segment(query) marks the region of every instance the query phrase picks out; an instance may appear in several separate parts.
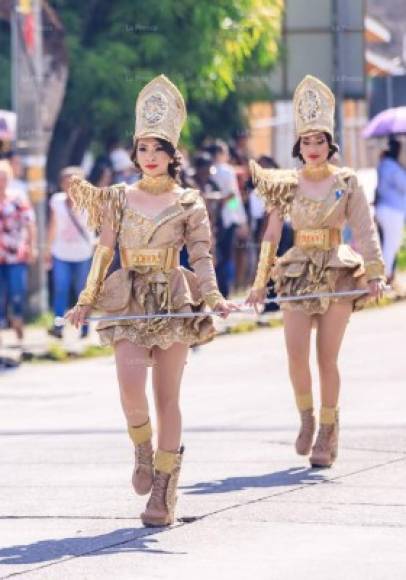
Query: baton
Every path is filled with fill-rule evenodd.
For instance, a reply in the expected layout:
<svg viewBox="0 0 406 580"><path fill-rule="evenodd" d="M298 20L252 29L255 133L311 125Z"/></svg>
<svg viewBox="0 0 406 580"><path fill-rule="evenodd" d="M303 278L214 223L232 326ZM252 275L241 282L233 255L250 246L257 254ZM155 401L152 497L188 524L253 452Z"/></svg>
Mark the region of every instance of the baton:
<svg viewBox="0 0 406 580"><path fill-rule="evenodd" d="M166 319L171 318L195 318L211 316L222 316L219 312L209 310L200 312L174 312L156 313L136 315L112 315L90 316L85 319L85 322L102 322L126 320L131 321L146 321L158 318ZM353 297L362 296L369 293L369 290L358 290L315 293L291 296L283 296L271 298L264 301L265 304L274 303L282 303L323 298L332 298ZM237 314L243 314L251 312L256 312L254 308L248 307L244 307L245 303L240 302L235 305L242 307L240 310L230 312L230 315ZM64 325L66 321L63 317L55 317L55 325ZM384 291L390 290L390 286L385 286Z"/></svg>

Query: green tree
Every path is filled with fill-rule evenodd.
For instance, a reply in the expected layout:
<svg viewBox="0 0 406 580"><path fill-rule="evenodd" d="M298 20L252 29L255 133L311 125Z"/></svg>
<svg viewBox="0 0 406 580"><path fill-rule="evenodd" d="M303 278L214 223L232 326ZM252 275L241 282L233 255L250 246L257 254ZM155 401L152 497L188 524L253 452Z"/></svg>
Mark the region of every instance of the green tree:
<svg viewBox="0 0 406 580"><path fill-rule="evenodd" d="M228 98L237 106L236 84L248 65L254 70L268 69L277 57L281 16L283 5L282 0L186 0L123 0L112 2L108 0L56 0L53 4L65 26L70 62L70 76L56 136L62 146L64 161L80 161L84 150L92 140L101 144L114 135L130 138L133 131L135 97L142 86L156 74L164 72L180 87L188 102L189 120L183 139L189 144L200 137L204 131L203 123L209 118L210 132L217 126L221 134L225 135L224 108ZM241 123L241 119L235 119L231 130ZM201 113L210 108L210 116ZM227 124L232 123L232 116L228 115Z"/></svg>
<svg viewBox="0 0 406 580"><path fill-rule="evenodd" d="M1 80L0 85L0 109L11 109L11 78L10 55L10 41L9 26L5 21L0 21L0 76Z"/></svg>

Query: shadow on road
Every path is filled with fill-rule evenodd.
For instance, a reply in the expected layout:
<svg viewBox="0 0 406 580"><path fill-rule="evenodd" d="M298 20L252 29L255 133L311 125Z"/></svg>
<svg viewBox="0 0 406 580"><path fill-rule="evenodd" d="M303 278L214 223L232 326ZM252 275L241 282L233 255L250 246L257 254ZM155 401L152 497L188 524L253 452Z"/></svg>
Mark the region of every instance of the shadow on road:
<svg viewBox="0 0 406 580"><path fill-rule="evenodd" d="M123 528L109 533L93 536L65 538L56 540L43 540L30 544L18 545L0 549L0 564L15 565L42 563L71 557L88 556L94 556L138 552L145 552L159 554L184 554L184 552L175 552L163 550L156 547L158 540L150 536L160 532L163 528L158 528L152 532L145 529Z"/></svg>
<svg viewBox="0 0 406 580"><path fill-rule="evenodd" d="M214 481L200 482L190 486L183 486L179 487L187 494L194 495L200 494L223 493L247 489L258 488L268 488L320 483L328 480L325 476L313 469L301 467L297 467L263 475L236 477L230 477L222 480Z"/></svg>

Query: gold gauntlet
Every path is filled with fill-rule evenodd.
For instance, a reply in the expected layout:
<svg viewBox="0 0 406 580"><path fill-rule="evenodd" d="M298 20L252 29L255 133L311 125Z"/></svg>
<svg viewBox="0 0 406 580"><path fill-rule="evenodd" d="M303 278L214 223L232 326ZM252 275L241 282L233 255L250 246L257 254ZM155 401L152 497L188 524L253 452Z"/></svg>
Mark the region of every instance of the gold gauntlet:
<svg viewBox="0 0 406 580"><path fill-rule="evenodd" d="M273 242L263 241L261 245L260 255L255 279L253 285L253 289L257 290L262 289L266 287L271 275L271 271L274 264L277 249L277 245Z"/></svg>
<svg viewBox="0 0 406 580"><path fill-rule="evenodd" d="M81 306L88 305L92 305L95 301L99 293L101 287L110 265L112 262L114 254L114 250L111 248L100 244L97 245L94 253L91 267L87 279L86 285L83 291L80 293L77 304Z"/></svg>
<svg viewBox="0 0 406 580"><path fill-rule="evenodd" d="M376 260L378 261L373 261L365 263L365 269L367 280L368 281L375 279L385 280L385 273L384 266L383 262Z"/></svg>
<svg viewBox="0 0 406 580"><path fill-rule="evenodd" d="M204 295L204 300L207 305L212 309L214 309L217 304L221 301L225 299L224 298L221 293L217 292L214 291Z"/></svg>

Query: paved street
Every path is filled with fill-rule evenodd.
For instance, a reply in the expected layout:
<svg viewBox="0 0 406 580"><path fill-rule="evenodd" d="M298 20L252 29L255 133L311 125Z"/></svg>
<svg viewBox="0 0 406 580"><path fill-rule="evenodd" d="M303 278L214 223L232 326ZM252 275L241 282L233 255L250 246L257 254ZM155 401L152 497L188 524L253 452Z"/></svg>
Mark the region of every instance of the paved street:
<svg viewBox="0 0 406 580"><path fill-rule="evenodd" d="M404 580L406 576L406 366L405 339L406 303L360 313L352 317L342 354L342 442L338 464L330 471L310 470L305 460L294 454L292 443L296 434L297 418L289 383L281 328L223 337L191 354L185 374L183 393L185 462L181 478L178 517L184 519L168 530L143 529L138 516L146 499L134 497L130 484L132 454L118 402L113 359L107 358L64 364L30 364L0 376L1 491L0 498L0 579L18 576L32 580L157 579L296 580Z"/></svg>

